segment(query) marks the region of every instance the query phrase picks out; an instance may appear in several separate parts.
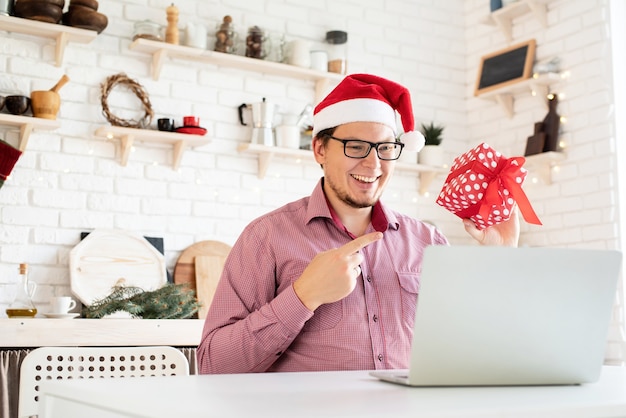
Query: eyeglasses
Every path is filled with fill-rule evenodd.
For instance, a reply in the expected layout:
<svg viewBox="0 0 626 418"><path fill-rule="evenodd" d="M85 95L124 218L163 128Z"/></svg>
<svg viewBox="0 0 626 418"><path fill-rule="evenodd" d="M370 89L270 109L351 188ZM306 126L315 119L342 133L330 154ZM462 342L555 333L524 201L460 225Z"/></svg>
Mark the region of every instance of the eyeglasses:
<svg viewBox="0 0 626 418"><path fill-rule="evenodd" d="M400 142L386 142L374 143L362 140L351 139L349 140L336 138L336 137L329 135L329 138L343 143L344 147L344 155L350 158L361 159L366 158L369 154L372 148L376 148L377 155L380 160L396 160L399 158L405 144Z"/></svg>

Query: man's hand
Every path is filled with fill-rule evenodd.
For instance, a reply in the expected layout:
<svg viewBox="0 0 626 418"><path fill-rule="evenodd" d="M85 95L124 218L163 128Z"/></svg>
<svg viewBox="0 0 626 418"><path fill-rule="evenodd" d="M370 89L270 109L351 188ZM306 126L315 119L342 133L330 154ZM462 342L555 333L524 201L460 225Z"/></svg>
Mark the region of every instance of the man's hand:
<svg viewBox="0 0 626 418"><path fill-rule="evenodd" d="M482 230L478 229L470 219L464 219L463 222L465 229L469 235L482 245L493 245L517 247L519 239L520 230L519 215L519 211L516 204L513 209L509 220Z"/></svg>
<svg viewBox="0 0 626 418"><path fill-rule="evenodd" d="M362 236L338 248L322 252L316 255L293 285L294 290L296 294L307 308L313 311L323 304L335 302L344 298L354 290L357 278L361 273L360 264L364 258L359 251L366 246L382 238L383 234L379 232L374 232Z"/></svg>

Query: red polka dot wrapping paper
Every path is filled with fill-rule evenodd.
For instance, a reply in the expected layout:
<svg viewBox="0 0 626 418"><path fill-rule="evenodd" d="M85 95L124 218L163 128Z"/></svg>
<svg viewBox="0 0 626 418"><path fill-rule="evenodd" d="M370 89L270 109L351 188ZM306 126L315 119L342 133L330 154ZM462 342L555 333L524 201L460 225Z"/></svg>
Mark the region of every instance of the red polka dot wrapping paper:
<svg viewBox="0 0 626 418"><path fill-rule="evenodd" d="M462 219L470 218L478 229L484 229L508 220L516 203L524 219L529 223L542 225L521 186L527 175L527 170L522 167L525 161L523 157L506 158L499 152L495 150L485 143L481 144L461 155L455 159L448 176L436 201L437 203Z"/></svg>

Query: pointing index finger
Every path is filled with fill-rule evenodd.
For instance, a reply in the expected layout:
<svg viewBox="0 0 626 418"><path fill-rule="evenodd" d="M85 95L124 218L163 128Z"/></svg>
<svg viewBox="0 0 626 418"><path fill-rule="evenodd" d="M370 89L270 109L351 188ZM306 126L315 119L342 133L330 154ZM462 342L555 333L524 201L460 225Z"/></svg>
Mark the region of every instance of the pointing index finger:
<svg viewBox="0 0 626 418"><path fill-rule="evenodd" d="M352 254L357 252L368 245L382 238L383 234L380 232L372 232L359 237L344 245L341 248L346 251L347 254Z"/></svg>

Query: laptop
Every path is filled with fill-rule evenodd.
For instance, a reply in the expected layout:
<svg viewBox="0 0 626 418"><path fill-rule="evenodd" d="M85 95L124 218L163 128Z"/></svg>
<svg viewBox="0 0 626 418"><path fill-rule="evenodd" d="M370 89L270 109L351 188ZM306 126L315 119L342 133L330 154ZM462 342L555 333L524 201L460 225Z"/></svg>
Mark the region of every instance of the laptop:
<svg viewBox="0 0 626 418"><path fill-rule="evenodd" d="M608 333L621 265L622 255L620 251L550 248L522 248L475 246L432 246L425 249L415 321L409 370L371 370L370 375L386 381L412 386L487 386L510 385L558 385L587 383L598 380L603 365Z"/></svg>

